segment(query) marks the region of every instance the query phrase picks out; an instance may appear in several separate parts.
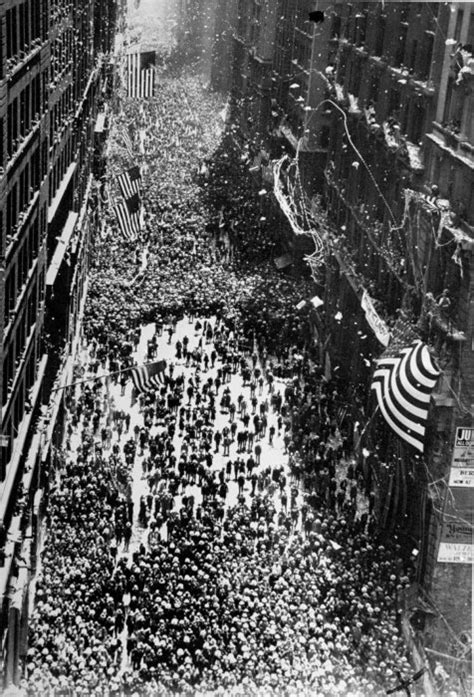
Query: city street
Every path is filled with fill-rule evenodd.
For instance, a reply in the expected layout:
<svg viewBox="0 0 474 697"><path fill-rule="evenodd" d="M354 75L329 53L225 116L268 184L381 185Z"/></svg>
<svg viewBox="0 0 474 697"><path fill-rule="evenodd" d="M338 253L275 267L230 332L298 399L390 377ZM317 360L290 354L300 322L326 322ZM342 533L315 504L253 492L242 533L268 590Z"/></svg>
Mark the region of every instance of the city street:
<svg viewBox="0 0 474 697"><path fill-rule="evenodd" d="M27 667L28 689L47 689L48 685L107 694L216 693L268 693L309 694L317 685L318 694L381 695L394 663L409 671L400 631L395 594L408 582L398 548L373 544L373 497L351 451L349 433L338 429L338 382L325 379L318 365L318 350L305 319L296 314L295 306L309 291L308 281L282 276L271 261L275 242L265 226L241 154L223 134L219 103L194 77L163 78L163 99L142 104L137 115L145 123L135 135L145 150L142 196L147 217L146 234L135 244L120 239L106 213L105 233L98 239L85 318L84 343L74 371L82 382L67 394L68 418L67 436L50 502L49 524L32 622ZM132 396L130 367L166 360L165 372L154 389ZM194 131L174 117L184 92L195 117ZM203 157L214 158L207 180L194 175ZM109 188L122 157L111 143ZM72 611L79 633L73 640L67 623ZM123 106L130 119L138 107L131 101ZM111 372L106 384L90 379ZM174 144L163 153L164 138ZM189 148L199 136L199 148Z"/></svg>
<svg viewBox="0 0 474 697"><path fill-rule="evenodd" d="M377 697L399 690L432 697L431 676L406 621L407 600L420 580L422 544L407 529L428 525L418 508L426 503L415 483L414 470L430 472L420 464L431 392L442 372L427 342L434 315L409 327L411 294L390 318L374 288L392 272L398 284L405 264L394 258L395 243L383 256L388 266L371 281L355 268L347 240L348 217L329 223L337 207L329 192L341 162L330 161L318 175L316 158L327 148L288 134L290 119L265 128L278 145L279 161L248 135L254 127L253 96L244 105L236 88L229 93L211 88L212 38L206 24L195 46L193 18L168 2L146 23L152 3L133 2L129 25L116 48L117 81L107 104L107 136L103 138L101 167L87 212L92 237L87 290L69 387L63 384L64 439L51 453L51 480L45 508L44 538L34 585L20 688L30 697L43 695L166 696L171 695ZM351 140L340 89L312 109L307 126L322 103L330 103L353 150L351 168L368 167ZM329 198L299 191L310 170ZM375 261L363 235L355 244L366 266ZM416 452L416 459L391 442L390 428ZM436 665L438 682L449 680ZM447 289L442 295L444 309L450 302ZM295 146L292 157L282 138ZM395 221L386 198L381 201Z"/></svg>
<svg viewBox="0 0 474 697"><path fill-rule="evenodd" d="M288 0L11 0L0 4L2 40L0 79L2 268L0 275L1 356L0 501L0 696L15 697L377 697L402 693L412 697L467 697L472 691L472 601L474 450L474 131L473 127L474 3Z"/></svg>

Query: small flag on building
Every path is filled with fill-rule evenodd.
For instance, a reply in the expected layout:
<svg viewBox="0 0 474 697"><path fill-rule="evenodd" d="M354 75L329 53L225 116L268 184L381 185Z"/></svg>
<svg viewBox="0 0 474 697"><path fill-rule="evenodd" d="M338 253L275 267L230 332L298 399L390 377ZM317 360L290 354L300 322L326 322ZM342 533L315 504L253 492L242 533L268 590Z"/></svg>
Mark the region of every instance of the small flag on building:
<svg viewBox="0 0 474 697"><path fill-rule="evenodd" d="M141 392L159 387L165 384L165 376L164 372L166 367L166 362L163 360L135 367L131 369L131 375L133 383L137 391Z"/></svg>
<svg viewBox="0 0 474 697"><path fill-rule="evenodd" d="M156 55L154 51L141 53L133 53L127 55L127 96L131 98L136 98L141 99L155 96L155 61Z"/></svg>
<svg viewBox="0 0 474 697"><path fill-rule="evenodd" d="M117 179L123 198L127 201L132 198L135 194L140 195L141 175L140 169L137 165L118 175Z"/></svg>
<svg viewBox="0 0 474 697"><path fill-rule="evenodd" d="M140 209L140 201L139 196L136 194L124 202L121 202L114 206L114 210L121 232L127 240L133 241L141 230Z"/></svg>
<svg viewBox="0 0 474 697"><path fill-rule="evenodd" d="M425 430L431 394L441 372L433 360L426 345L420 341L416 341L409 347L402 349L397 356L379 359L375 370L371 387L375 391L379 407L385 420L396 434L419 451L424 452L424 444Z"/></svg>

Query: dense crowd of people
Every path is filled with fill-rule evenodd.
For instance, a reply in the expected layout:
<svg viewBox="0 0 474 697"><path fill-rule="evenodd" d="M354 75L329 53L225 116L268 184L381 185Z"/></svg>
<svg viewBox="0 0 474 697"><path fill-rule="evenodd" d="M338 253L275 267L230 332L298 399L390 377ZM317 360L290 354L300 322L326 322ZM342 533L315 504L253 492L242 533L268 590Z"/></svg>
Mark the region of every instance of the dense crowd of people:
<svg viewBox="0 0 474 697"><path fill-rule="evenodd" d="M138 286L128 287L141 261L134 245L121 239L111 218L104 238L97 240L85 321L84 375L96 378L71 390L67 400L69 427L48 506L48 528L26 661L24 686L28 695L306 694L366 696L382 694L396 682L395 671L410 672L401 632L398 597L410 578L397 545L377 542L370 487L351 456L351 434L338 431L339 384L324 380L306 321L295 310L296 303L311 292L309 282L283 276L273 265L276 244L248 175L248 161L219 122L219 101L193 77L162 77L157 99L123 104L123 119L145 134L143 197L147 221L139 243L148 250L148 267ZM162 386L137 394L126 367L158 357L171 350ZM110 155L109 183L125 163L119 149ZM111 385L100 375L115 372Z"/></svg>

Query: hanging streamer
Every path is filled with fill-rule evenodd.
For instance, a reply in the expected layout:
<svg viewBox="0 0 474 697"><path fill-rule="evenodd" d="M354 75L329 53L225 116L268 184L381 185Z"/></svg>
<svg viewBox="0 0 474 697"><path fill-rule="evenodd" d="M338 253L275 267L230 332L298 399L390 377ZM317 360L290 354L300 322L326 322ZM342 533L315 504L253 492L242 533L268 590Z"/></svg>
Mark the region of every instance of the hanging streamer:
<svg viewBox="0 0 474 697"><path fill-rule="evenodd" d="M305 260L309 265L314 281L320 281L320 269L326 257L324 242L317 229L319 223L309 208L302 185L298 161L299 150L301 141L300 139L294 160L287 155L274 162L273 166L274 180L274 195L282 211L289 222L293 232L297 235L306 235L312 238L315 248L311 255L305 255Z"/></svg>

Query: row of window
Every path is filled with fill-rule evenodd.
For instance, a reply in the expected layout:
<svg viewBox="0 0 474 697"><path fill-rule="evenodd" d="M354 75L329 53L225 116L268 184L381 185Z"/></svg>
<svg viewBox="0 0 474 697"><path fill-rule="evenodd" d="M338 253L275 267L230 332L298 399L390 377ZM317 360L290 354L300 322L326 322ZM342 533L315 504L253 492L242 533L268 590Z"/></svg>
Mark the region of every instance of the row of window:
<svg viewBox="0 0 474 697"><path fill-rule="evenodd" d="M74 102L73 87L70 83L64 91L63 91L58 100L53 106L50 111L50 144L53 144L55 138L65 126L68 118L70 119L73 117L75 104Z"/></svg>
<svg viewBox="0 0 474 697"><path fill-rule="evenodd" d="M47 93L46 84L47 74L44 72L35 76L21 91L19 95L8 104L7 117L7 158L10 159L30 132L33 126L38 122L41 112L47 110Z"/></svg>
<svg viewBox="0 0 474 697"><path fill-rule="evenodd" d="M344 229L345 236L348 241L346 245L353 252L351 256L366 283L370 286L371 294L377 298L383 298L385 307L389 314L394 314L400 305L401 295L401 287L394 275L390 271L384 258L376 249L364 231L358 227L352 214L337 189L330 186L327 193L329 207L332 212L332 217L338 229ZM374 229L373 234L375 239L377 234Z"/></svg>
<svg viewBox="0 0 474 697"><path fill-rule="evenodd" d="M6 11L6 55L7 59L24 56L33 48L35 42L39 42L46 39L47 35L48 21L48 5L47 0L27 0Z"/></svg>
<svg viewBox="0 0 474 697"><path fill-rule="evenodd" d="M49 176L49 204L50 206L60 186L64 176L69 166L73 162L75 151L75 139L71 134L67 139L64 147L54 163Z"/></svg>
<svg viewBox="0 0 474 697"><path fill-rule="evenodd" d="M9 323L10 319L10 315L15 309L18 299L27 281L31 267L38 256L42 237L45 234L40 232L41 226L36 214L26 234L23 239L22 243L13 260L9 262L5 279L5 292L4 323L6 327ZM42 219L45 220L45 214Z"/></svg>
<svg viewBox="0 0 474 697"><path fill-rule="evenodd" d="M22 219L28 207L47 171L48 159L47 142L43 141L42 145L37 147L32 153L30 158L26 161L19 175L11 186L10 190L7 195L6 233L7 237L7 245L15 236L19 227L23 223Z"/></svg>
<svg viewBox="0 0 474 697"><path fill-rule="evenodd" d="M426 112L426 107L423 98L416 98L400 87L398 82L386 71L382 73L375 67L371 67L368 59L354 54L350 48L343 47L337 67L336 81L345 86L347 92L358 98L359 106L370 105L375 109L375 120L380 123L390 117L397 121L402 133L406 134L409 140L415 144L419 143L424 132Z"/></svg>
<svg viewBox="0 0 474 697"><path fill-rule="evenodd" d="M3 366L2 404L4 407L10 396L14 381L14 378L20 363L23 358L29 336L37 318L39 306L39 302L43 286L39 284L39 280L35 279L32 284L27 301L23 307L23 311L18 323L14 338L8 345L5 350ZM42 271L41 276L44 284L44 275Z"/></svg>
<svg viewBox="0 0 474 697"><path fill-rule="evenodd" d="M366 10L359 11L353 15L351 6L348 6L348 15L345 20L338 15L333 15L332 26L332 36L336 38L343 37L358 47L365 47L371 55L380 57L389 52L392 53L390 62L396 67L404 67L421 80L428 80L429 78L432 61L434 41L434 18L427 24L429 28L408 40L409 23L402 18L406 15L401 14L396 25L396 42L392 37L393 26L387 25L387 16L381 15L375 18L372 14L368 15ZM367 22L370 17L371 23L370 37L367 29Z"/></svg>
<svg viewBox="0 0 474 697"><path fill-rule="evenodd" d="M74 31L70 26L51 42L51 63L50 68L51 82L58 81L65 72L72 67L75 56L75 50Z"/></svg>
<svg viewBox="0 0 474 697"><path fill-rule="evenodd" d="M18 429L23 418L25 401L27 400L29 390L33 387L36 377L38 360L36 346L28 356L24 376L16 392L15 400L2 428L3 434L7 436L8 440L6 447L0 448L0 481L5 480L6 470L7 466L12 454L13 444L18 432ZM8 393L8 383L5 389L5 378L6 374L4 365L3 373L4 377L3 393L6 388ZM9 383L11 388L12 382Z"/></svg>

